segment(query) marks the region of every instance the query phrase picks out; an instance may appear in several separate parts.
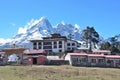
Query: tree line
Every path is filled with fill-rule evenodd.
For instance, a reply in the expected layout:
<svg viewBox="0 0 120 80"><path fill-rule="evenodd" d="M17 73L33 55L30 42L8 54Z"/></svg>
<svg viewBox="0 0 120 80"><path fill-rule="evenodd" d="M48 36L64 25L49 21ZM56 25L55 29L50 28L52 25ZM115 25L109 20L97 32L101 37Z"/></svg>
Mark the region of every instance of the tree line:
<svg viewBox="0 0 120 80"><path fill-rule="evenodd" d="M120 52L120 40L119 42L120 35L116 35L112 37L111 37L107 40L102 43L100 49L106 49L111 51L113 55L114 54L119 54Z"/></svg>
<svg viewBox="0 0 120 80"><path fill-rule="evenodd" d="M103 50L109 50L113 53L110 54L116 54L120 53L120 40L119 42L120 35L116 35L112 37L111 37L107 40L105 40L101 39L100 35L99 34L95 29L96 28L88 26L83 30L82 31L82 41L83 39L86 43L88 48L89 45L89 52L93 53L92 52L92 47L94 47L95 49L96 45L99 45L100 49ZM69 36L71 40L71 36L74 36L71 34Z"/></svg>

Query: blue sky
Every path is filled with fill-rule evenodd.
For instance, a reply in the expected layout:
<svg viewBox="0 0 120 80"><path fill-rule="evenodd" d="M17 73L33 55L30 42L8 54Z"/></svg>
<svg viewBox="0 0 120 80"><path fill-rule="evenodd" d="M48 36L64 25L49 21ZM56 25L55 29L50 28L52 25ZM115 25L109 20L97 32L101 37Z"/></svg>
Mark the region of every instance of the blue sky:
<svg viewBox="0 0 120 80"><path fill-rule="evenodd" d="M19 27L23 27L32 19L38 19L41 17L47 17L53 26L62 21L63 21L66 23L71 23L72 25L77 24L81 27L79 28L82 29L86 28L86 26L94 26L95 30L102 36L105 38L107 38L115 35L120 34L120 0L1 0L0 3L0 38L6 38L4 39L11 38L18 33L18 31Z"/></svg>

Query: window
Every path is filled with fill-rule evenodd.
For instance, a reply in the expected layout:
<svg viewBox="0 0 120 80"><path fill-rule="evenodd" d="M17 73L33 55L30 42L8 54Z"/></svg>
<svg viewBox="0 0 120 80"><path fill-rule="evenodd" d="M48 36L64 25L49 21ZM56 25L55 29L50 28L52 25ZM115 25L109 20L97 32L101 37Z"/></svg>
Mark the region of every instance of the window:
<svg viewBox="0 0 120 80"><path fill-rule="evenodd" d="M44 45L52 45L52 42L44 42Z"/></svg>
<svg viewBox="0 0 120 80"><path fill-rule="evenodd" d="M37 43L35 41L33 44L33 49L37 49Z"/></svg>
<svg viewBox="0 0 120 80"><path fill-rule="evenodd" d="M71 50L71 48L67 48L67 50Z"/></svg>
<svg viewBox="0 0 120 80"><path fill-rule="evenodd" d="M36 45L35 47L34 45L33 49L37 49Z"/></svg>
<svg viewBox="0 0 120 80"><path fill-rule="evenodd" d="M92 64L93 63L96 63L96 59L91 59Z"/></svg>
<svg viewBox="0 0 120 80"><path fill-rule="evenodd" d="M35 43L34 41L33 45L37 45L36 41Z"/></svg>
<svg viewBox="0 0 120 80"><path fill-rule="evenodd" d="M59 48L62 48L62 45L59 45Z"/></svg>
<svg viewBox="0 0 120 80"><path fill-rule="evenodd" d="M72 50L75 50L75 48L72 48Z"/></svg>
<svg viewBox="0 0 120 80"><path fill-rule="evenodd" d="M39 49L41 49L41 46L39 44Z"/></svg>
<svg viewBox="0 0 120 80"><path fill-rule="evenodd" d="M40 45L41 45L41 42L37 43Z"/></svg>
<svg viewBox="0 0 120 80"><path fill-rule="evenodd" d="M52 49L52 46L45 46L42 48L47 49Z"/></svg>
<svg viewBox="0 0 120 80"><path fill-rule="evenodd" d="M79 57L79 62L83 62L81 57L80 59Z"/></svg>
<svg viewBox="0 0 120 80"><path fill-rule="evenodd" d="M52 52L52 50L47 50L50 52Z"/></svg>
<svg viewBox="0 0 120 80"><path fill-rule="evenodd" d="M78 42L77 47L80 47L81 45L81 43L79 43Z"/></svg>
<svg viewBox="0 0 120 80"><path fill-rule="evenodd" d="M59 44L62 44L62 41L59 41Z"/></svg>
<svg viewBox="0 0 120 80"><path fill-rule="evenodd" d="M120 65L120 61L119 59L119 63Z"/></svg>
<svg viewBox="0 0 120 80"><path fill-rule="evenodd" d="M82 57L80 57L79 60L81 62L86 62L86 58Z"/></svg>
<svg viewBox="0 0 120 80"><path fill-rule="evenodd" d="M62 50L59 50L59 52L62 52Z"/></svg>
<svg viewBox="0 0 120 80"><path fill-rule="evenodd" d="M57 42L54 42L54 44L57 44Z"/></svg>
<svg viewBox="0 0 120 80"><path fill-rule="evenodd" d="M70 46L70 43L67 43L67 46Z"/></svg>
<svg viewBox="0 0 120 80"><path fill-rule="evenodd" d="M54 42L54 48L57 48L57 42Z"/></svg>
<svg viewBox="0 0 120 80"><path fill-rule="evenodd" d="M113 63L113 60L107 60L107 63Z"/></svg>
<svg viewBox="0 0 120 80"><path fill-rule="evenodd" d="M57 48L57 45L54 45L54 48Z"/></svg>
<svg viewBox="0 0 120 80"><path fill-rule="evenodd" d="M72 46L75 46L75 43L72 43Z"/></svg>
<svg viewBox="0 0 120 80"><path fill-rule="evenodd" d="M38 44L38 49L39 49L43 48L40 46L42 46L40 41Z"/></svg>
<svg viewBox="0 0 120 80"><path fill-rule="evenodd" d="M72 58L72 62L74 63L78 62L78 58Z"/></svg>
<svg viewBox="0 0 120 80"><path fill-rule="evenodd" d="M100 63L103 63L105 61L102 59L98 59L99 64Z"/></svg>

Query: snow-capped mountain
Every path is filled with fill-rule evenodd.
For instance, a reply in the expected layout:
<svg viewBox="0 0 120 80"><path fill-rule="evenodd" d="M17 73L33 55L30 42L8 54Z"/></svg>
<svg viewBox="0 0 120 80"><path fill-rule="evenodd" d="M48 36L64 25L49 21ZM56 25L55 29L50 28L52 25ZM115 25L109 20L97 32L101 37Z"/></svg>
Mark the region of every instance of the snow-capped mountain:
<svg viewBox="0 0 120 80"><path fill-rule="evenodd" d="M70 24L66 24L60 23L61 24L56 24L58 25L54 28L54 32L57 33L61 33L59 34L66 36L67 38L69 34L72 34L73 35L73 39L80 40L81 36L81 32L78 27L79 26L74 25L76 26L74 26Z"/></svg>
<svg viewBox="0 0 120 80"><path fill-rule="evenodd" d="M44 17L43 17L38 20L31 20L24 28L20 28L17 35L12 38L10 42L5 42L7 43L3 45L6 47L12 44L23 45L28 44L30 39L42 39L42 37L49 36L51 35L49 34L55 33L59 33L63 36L69 37L68 36L69 34L73 34L74 35L73 38L77 40L80 40L81 35L81 31L79 30L79 26L75 24L74 26L70 24L60 23L58 24L54 27L52 27L52 26L48 19ZM1 42L2 48L3 46Z"/></svg>
<svg viewBox="0 0 120 80"><path fill-rule="evenodd" d="M25 29L27 30L23 33L17 34L13 39L13 43L19 43L17 44L27 43L29 39L33 39L31 38L37 39L35 38L40 39L41 39L41 37L45 36L49 36L52 32L52 26L48 20L47 18L42 18L38 20L36 20L30 23L30 25L28 25L23 29Z"/></svg>

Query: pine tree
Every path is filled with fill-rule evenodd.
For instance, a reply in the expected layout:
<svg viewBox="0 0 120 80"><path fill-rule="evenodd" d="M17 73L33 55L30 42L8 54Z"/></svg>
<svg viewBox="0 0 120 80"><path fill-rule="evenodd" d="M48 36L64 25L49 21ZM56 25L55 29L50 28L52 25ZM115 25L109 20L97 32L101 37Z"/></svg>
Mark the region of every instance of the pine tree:
<svg viewBox="0 0 120 80"><path fill-rule="evenodd" d="M93 43L95 47L95 44L98 44L99 40L99 36L98 32L95 31L94 27L91 27L87 26L87 28L82 31L83 35L82 39L83 37L83 40L85 40L87 44L87 48L89 43L90 47L89 45L89 51L92 52L92 45Z"/></svg>

